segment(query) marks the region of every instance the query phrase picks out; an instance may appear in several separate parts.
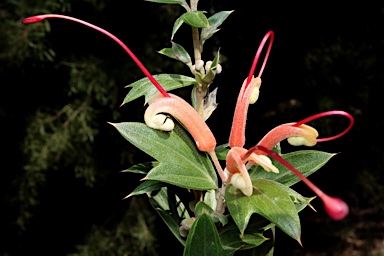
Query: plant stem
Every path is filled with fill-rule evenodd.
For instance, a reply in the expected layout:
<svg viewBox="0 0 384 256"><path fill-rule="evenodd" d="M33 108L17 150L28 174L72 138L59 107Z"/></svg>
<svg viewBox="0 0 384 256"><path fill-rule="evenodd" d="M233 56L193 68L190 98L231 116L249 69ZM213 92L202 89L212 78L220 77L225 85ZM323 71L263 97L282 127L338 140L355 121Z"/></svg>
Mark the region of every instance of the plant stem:
<svg viewBox="0 0 384 256"><path fill-rule="evenodd" d="M195 107L200 116L203 116L204 104L204 97L206 96L207 92L207 86L205 85L199 84L194 87L195 92L196 100L195 98L196 105ZM195 63L200 60L201 60L202 46L199 37L199 32L198 28L192 27L192 35L193 43L194 55L194 59ZM197 11L198 0L190 0L191 13L192 12Z"/></svg>

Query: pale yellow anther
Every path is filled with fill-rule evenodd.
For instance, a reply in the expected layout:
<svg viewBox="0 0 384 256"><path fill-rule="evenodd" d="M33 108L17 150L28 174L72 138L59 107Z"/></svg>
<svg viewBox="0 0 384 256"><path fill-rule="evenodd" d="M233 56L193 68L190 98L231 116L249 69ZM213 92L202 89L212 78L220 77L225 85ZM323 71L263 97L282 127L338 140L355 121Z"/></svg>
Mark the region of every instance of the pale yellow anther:
<svg viewBox="0 0 384 256"><path fill-rule="evenodd" d="M304 124L297 127L307 132L308 134L308 136L294 136L290 137L287 139L288 143L294 146L303 146L301 145L308 146L312 146L316 145L316 138L318 137L318 133L317 130L310 126Z"/></svg>
<svg viewBox="0 0 384 256"><path fill-rule="evenodd" d="M253 88L251 92L251 94L249 100L249 104L254 104L258 99L260 93L261 79L258 77L254 78L253 77L249 86L252 86Z"/></svg>
<svg viewBox="0 0 384 256"><path fill-rule="evenodd" d="M254 153L253 153L245 160L250 160L258 164L264 169L269 172L279 173L279 170L272 164L271 159L264 155L258 155Z"/></svg>
<svg viewBox="0 0 384 256"><path fill-rule="evenodd" d="M172 119L166 115L162 114L155 115L154 117L151 117L145 114L144 117L144 118L146 125L154 129L156 129L164 131L172 131L174 128L174 123Z"/></svg>

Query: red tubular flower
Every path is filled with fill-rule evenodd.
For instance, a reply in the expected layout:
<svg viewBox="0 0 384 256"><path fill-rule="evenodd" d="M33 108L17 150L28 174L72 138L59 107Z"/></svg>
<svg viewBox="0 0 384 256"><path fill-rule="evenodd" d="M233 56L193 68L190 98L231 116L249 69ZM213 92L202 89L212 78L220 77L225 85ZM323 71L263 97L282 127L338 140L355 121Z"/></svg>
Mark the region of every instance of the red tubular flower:
<svg viewBox="0 0 384 256"><path fill-rule="evenodd" d="M279 172L271 163L259 158L268 155L278 161L290 170L296 175L310 188L314 191L317 196L323 201L326 211L331 218L335 220L341 220L348 214L349 210L348 206L345 202L338 198L328 196L289 163L271 150L277 144L286 138L291 145L298 146L302 145L309 146L313 146L318 142L328 141L338 138L348 132L353 125L354 121L353 117L346 112L337 110L320 113L295 123L287 123L276 127L264 136L258 144L247 151L243 147L245 143L245 126L247 113L249 104L253 104L258 98L261 82L260 78L266 63L273 41L273 32L269 31L264 37L259 47L253 62L248 78L244 81L237 101L229 142L231 148L227 156L227 161L226 172L229 173L228 182L240 190L247 196L252 195L253 189L250 184L252 184L247 170L254 164L258 164L268 171ZM304 124L318 118L331 115L339 115L347 117L350 121L349 125L344 131L337 135L326 138L318 138L318 132L313 128ZM257 78L253 77L254 71L262 49L269 37L271 37L268 49L261 69Z"/></svg>

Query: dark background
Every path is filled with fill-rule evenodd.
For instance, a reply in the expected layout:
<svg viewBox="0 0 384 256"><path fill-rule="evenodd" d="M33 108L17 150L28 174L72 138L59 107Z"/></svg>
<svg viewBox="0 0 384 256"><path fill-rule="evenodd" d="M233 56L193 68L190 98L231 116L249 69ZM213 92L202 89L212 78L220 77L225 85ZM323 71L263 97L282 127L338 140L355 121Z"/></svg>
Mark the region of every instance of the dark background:
<svg viewBox="0 0 384 256"><path fill-rule="evenodd" d="M119 107L128 90L125 86L143 77L142 73L118 46L108 38L83 26L63 20L57 20L25 26L20 23L23 18L40 13L60 13L83 19L106 29L122 39L152 73L178 73L190 75L187 67L155 52L169 46L173 22L185 10L177 6L169 6L136 0L126 1L66 0L60 1L4 1L0 4L0 78L2 90L0 94L1 138L2 145L0 187L0 255L155 255L182 254L182 248L148 204L145 197L121 200L139 184L140 175L120 173L124 169L150 158L127 143L107 122L143 121L143 100L139 99L127 105ZM260 2L201 0L198 9L207 11L207 17L222 10L235 10L223 24L220 31L204 45L203 60L211 60L219 47L223 71L214 81L212 88L218 87L218 108L207 122L220 145L227 142L238 91L248 72L259 43L266 32L273 29L275 40L264 74L260 97L257 103L251 106L248 115L246 147L252 147L270 129L282 123L296 121L319 112L336 109L347 111L353 115L356 122L351 132L337 140L316 145L315 149L338 153L325 167L311 177L312 181L329 194L343 198L350 205L351 213L344 221L334 222L327 217L319 199L314 202L317 214L307 209L301 213L303 248L278 230L275 255L384 255L383 201L384 193L382 135L384 124L382 116L384 1L368 1L345 5L329 1L314 1L305 4L271 1ZM344 130L348 123L342 117L313 122L323 138ZM184 24L173 40L191 52L190 28ZM314 194L304 186L298 183L294 188L306 197ZM188 90L178 90L178 94L188 98ZM283 152L296 150L283 144Z"/></svg>

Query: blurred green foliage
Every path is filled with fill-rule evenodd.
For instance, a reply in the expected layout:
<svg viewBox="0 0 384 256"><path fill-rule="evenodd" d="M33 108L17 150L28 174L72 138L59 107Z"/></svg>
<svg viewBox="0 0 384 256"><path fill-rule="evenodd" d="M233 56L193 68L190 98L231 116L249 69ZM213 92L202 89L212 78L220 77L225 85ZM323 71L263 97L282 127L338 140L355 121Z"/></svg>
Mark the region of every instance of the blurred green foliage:
<svg viewBox="0 0 384 256"><path fill-rule="evenodd" d="M155 213L145 201L120 201L138 185L137 180L118 172L148 158L126 142L108 125L107 121L142 121L143 102L138 100L122 108L118 108L127 91L122 87L143 77L129 58L113 43L96 33L67 22L52 21L25 26L19 21L28 16L43 13L62 13L84 19L106 28L126 42L152 73L188 73L180 63L171 61L154 52L170 45L170 32L174 20L179 14L179 8L157 5L142 1L69 0L51 1L4 0L0 5L0 112L3 153L0 183L0 255L48 254L54 255L162 255L171 252L180 252L177 242L157 220ZM292 250L292 255L315 255L327 248L337 256L344 252L350 255L380 255L380 243L383 239L384 152L380 135L384 128L384 122L379 113L382 109L382 100L384 53L382 29L384 20L382 1L373 1L358 5L334 6L330 1L317 2L316 9L308 8L302 13L300 3L259 2L257 21L254 12L242 2L209 0L198 3L207 11L235 10L221 32L206 45L204 54L213 55L221 47L223 71L213 86L219 86L218 97L219 106L209 122L219 142L225 143L229 134L230 122L239 88L248 71L256 47L254 40L272 28L276 34L276 41L263 76L262 96L256 107L250 113L257 122L248 124L249 142L257 141L263 133L282 121L296 120L314 113L335 108L350 111L356 119L356 124L350 133L338 141L321 144L316 149L332 152L341 152L326 169L315 176L314 180L330 194L346 198L352 209L351 216L343 223L330 222L323 214L303 211L303 248L284 244L284 238L276 247L276 256ZM316 126L324 137L346 127L344 121L322 120ZM188 46L190 31L181 29L176 36L179 43Z"/></svg>

